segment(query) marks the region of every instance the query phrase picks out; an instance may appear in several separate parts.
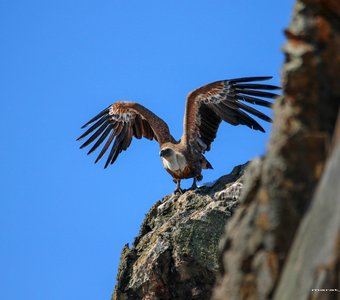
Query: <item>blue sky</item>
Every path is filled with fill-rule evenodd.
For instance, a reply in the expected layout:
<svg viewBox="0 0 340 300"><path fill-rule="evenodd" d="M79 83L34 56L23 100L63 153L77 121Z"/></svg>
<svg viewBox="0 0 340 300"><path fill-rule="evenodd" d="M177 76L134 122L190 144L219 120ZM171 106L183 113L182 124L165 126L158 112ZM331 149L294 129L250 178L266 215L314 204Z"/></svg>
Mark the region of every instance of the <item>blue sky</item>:
<svg viewBox="0 0 340 300"><path fill-rule="evenodd" d="M212 81L244 76L273 75L271 83L278 84L283 56L280 50L284 42L283 30L289 23L293 1L201 1L113 1L66 0L52 1L30 1L0 0L0 31L1 35L0 62L1 131L0 250L0 298L6 300L28 299L33 300L109 299L113 289L121 249L125 243L131 243L148 209L161 197L172 192L175 184L163 168L158 155L158 144L154 142L135 140L128 151L123 153L114 165L104 171L102 162L94 166L95 155L87 156L75 140L81 133L80 126L102 109L114 101L124 99L140 102L168 122L173 135L177 138L181 137L185 98L189 91ZM207 157L215 169L205 171L203 181L213 180L230 171L235 166L264 153L269 134L223 124ZM261 122L269 132L270 126ZM189 181L184 183L184 187L191 185Z"/></svg>

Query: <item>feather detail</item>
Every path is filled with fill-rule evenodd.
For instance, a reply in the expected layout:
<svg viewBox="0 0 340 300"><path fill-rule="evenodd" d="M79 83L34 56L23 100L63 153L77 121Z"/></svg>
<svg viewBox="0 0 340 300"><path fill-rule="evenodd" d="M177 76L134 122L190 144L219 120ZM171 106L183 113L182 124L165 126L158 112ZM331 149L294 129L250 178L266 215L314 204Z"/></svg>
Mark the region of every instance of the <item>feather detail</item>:
<svg viewBox="0 0 340 300"><path fill-rule="evenodd" d="M103 142L104 145L95 161L96 164L104 155L111 146L111 149L109 153L104 167L114 163L118 156L122 151L127 150L131 143L134 136L138 139L143 137L150 140L155 139L161 144L168 142L174 142L174 139L171 135L167 125L165 122L145 107L137 103L124 101L119 101L106 108L84 125L83 128L93 123L95 123L81 135L77 140L81 139L90 134L90 137L80 146L83 148L94 142L94 144L87 154L94 152Z"/></svg>
<svg viewBox="0 0 340 300"><path fill-rule="evenodd" d="M184 121L184 132L181 141L188 144L201 153L210 150L211 144L214 140L219 126L222 120L232 125L245 125L252 129L264 132L263 128L251 115L268 122L272 121L270 117L258 110L244 103L245 102L266 107L271 107L271 102L264 99L272 99L279 95L268 91L281 89L275 85L256 83L256 81L263 81L273 78L269 76L261 76L259 77L248 77L217 81L201 87L188 94L186 105L186 109ZM201 146L203 141L206 147Z"/></svg>

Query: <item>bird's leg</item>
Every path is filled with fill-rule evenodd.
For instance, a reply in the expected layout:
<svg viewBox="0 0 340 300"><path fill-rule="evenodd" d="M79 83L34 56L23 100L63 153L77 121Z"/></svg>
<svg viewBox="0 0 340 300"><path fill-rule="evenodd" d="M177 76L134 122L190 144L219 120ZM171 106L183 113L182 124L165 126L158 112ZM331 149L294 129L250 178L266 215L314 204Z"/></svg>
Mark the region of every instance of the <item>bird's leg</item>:
<svg viewBox="0 0 340 300"><path fill-rule="evenodd" d="M194 177L193 179L193 183L191 187L192 190L197 189L197 181L201 181L203 178L203 177L200 173L200 175Z"/></svg>
<svg viewBox="0 0 340 300"><path fill-rule="evenodd" d="M197 185L196 182L197 180L195 176L193 179L193 182L191 188L193 190L197 189Z"/></svg>
<svg viewBox="0 0 340 300"><path fill-rule="evenodd" d="M174 189L174 194L178 193L182 194L183 192L183 191L180 187L180 179L176 180L177 183L175 191Z"/></svg>
<svg viewBox="0 0 340 300"><path fill-rule="evenodd" d="M198 175L193 178L193 182L191 188L193 190L197 189L197 181L201 181L203 178L204 177L200 174Z"/></svg>

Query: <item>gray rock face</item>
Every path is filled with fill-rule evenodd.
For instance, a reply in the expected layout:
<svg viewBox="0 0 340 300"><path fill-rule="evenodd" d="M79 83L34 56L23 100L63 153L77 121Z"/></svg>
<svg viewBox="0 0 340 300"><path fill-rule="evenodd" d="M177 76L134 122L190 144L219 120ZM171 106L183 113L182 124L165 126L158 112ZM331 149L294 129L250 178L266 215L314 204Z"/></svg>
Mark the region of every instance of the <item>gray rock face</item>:
<svg viewBox="0 0 340 300"><path fill-rule="evenodd" d="M213 300L297 299L301 300L320 299L339 299L339 293L313 292L313 288L340 288L339 263L339 249L338 216L335 181L339 182L339 174L333 169L330 176L325 173L325 164L330 154L330 141L339 139L339 131L334 131L340 104L340 0L296 0L291 23L285 31L287 41L284 47L285 59L282 75L283 96L275 100L273 129L265 157L252 177L247 180L243 190L242 202L226 227L221 262L221 275L214 290ZM330 190L320 187L321 194L315 194L319 181ZM311 202L314 197L319 198L319 204ZM332 255L329 250L332 245L334 250Z"/></svg>
<svg viewBox="0 0 340 300"><path fill-rule="evenodd" d="M131 249L126 244L122 252L117 278L117 282L112 300L139 299L149 300L154 299L209 299L212 291L218 269L218 243L224 231L224 227L237 205L242 188L243 176L246 164L234 168L230 174L222 177L209 187L204 186L193 191L190 190L181 195L170 195L157 202L150 210L146 216L144 221Z"/></svg>

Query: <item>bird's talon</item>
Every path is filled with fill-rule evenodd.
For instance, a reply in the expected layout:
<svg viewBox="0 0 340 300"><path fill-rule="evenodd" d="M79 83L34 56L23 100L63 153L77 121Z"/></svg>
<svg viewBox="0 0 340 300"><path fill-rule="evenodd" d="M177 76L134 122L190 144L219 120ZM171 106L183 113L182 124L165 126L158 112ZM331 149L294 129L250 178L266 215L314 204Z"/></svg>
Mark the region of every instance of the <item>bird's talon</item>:
<svg viewBox="0 0 340 300"><path fill-rule="evenodd" d="M175 189L174 192L174 194L178 194L182 195L184 193L182 189L180 187L179 189Z"/></svg>

